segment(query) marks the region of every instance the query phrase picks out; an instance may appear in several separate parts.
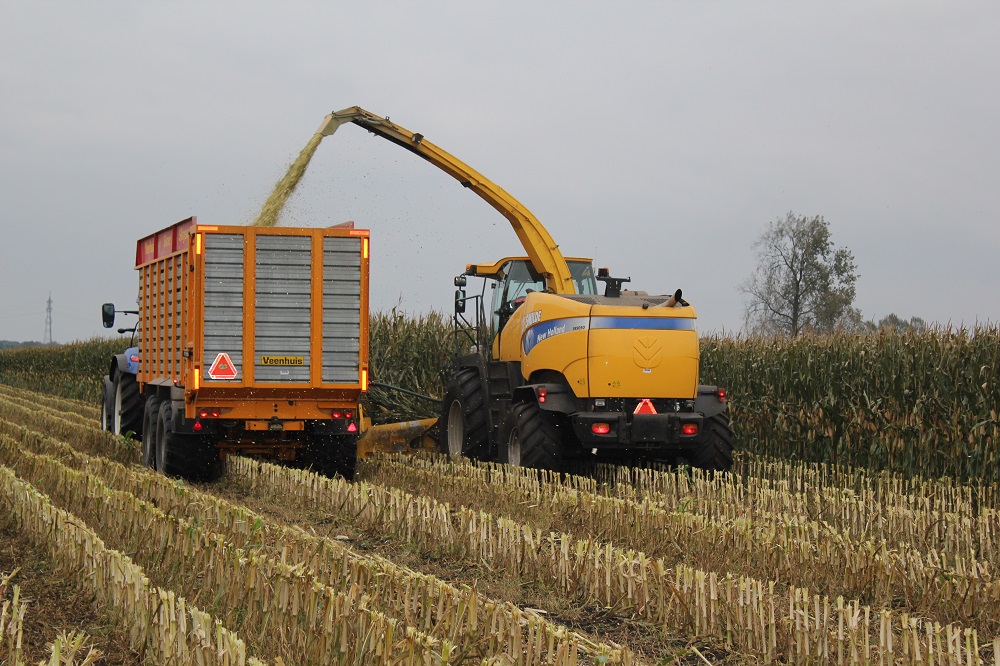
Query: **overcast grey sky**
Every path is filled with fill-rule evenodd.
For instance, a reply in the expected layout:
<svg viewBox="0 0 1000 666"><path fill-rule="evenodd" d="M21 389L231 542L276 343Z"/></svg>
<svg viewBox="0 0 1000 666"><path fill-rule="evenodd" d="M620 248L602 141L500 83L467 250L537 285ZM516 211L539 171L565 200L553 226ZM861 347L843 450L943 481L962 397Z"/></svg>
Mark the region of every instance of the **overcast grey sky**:
<svg viewBox="0 0 1000 666"><path fill-rule="evenodd" d="M53 337L60 343L101 334L99 304L134 305L138 282L133 268L136 239L193 214L206 224L251 223L271 188L328 112L354 105L391 118L459 157L516 196L544 223L567 255L593 256L616 275L632 276L631 287L663 294L679 287L697 308L702 331L737 331L742 325L743 297L737 287L753 270L752 242L783 214L822 215L830 222L834 243L853 250L859 269L857 306L868 321L893 313L955 324L1000 321L1000 201L1000 3L994 2L413 2L4 2L0 3L0 294L0 340L42 340L47 297L53 295ZM372 230L372 305L377 310L399 305L408 312L451 309L452 278L467 265L522 252L504 217L423 160L350 125L323 142L282 223L321 227L349 219Z"/></svg>

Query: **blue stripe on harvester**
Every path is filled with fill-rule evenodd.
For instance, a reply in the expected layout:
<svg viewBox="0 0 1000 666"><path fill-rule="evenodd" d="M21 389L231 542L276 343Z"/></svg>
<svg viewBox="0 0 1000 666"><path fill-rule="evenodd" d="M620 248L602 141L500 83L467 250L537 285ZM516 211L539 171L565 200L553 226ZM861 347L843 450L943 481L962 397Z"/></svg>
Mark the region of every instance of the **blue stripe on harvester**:
<svg viewBox="0 0 1000 666"><path fill-rule="evenodd" d="M563 318L537 324L525 331L522 339L523 353L528 354L538 343L564 333L593 329L671 330L686 331L694 331L696 320L691 318L641 317L620 317L600 316L591 318L585 317L577 317Z"/></svg>
<svg viewBox="0 0 1000 666"><path fill-rule="evenodd" d="M534 325L525 332L522 339L522 344L525 354L529 353L532 348L540 342L564 333L587 330L590 318L585 317L574 317L551 320Z"/></svg>
<svg viewBox="0 0 1000 666"><path fill-rule="evenodd" d="M598 316L591 319L590 329L634 329L695 331L696 320L692 318L652 317L622 317Z"/></svg>

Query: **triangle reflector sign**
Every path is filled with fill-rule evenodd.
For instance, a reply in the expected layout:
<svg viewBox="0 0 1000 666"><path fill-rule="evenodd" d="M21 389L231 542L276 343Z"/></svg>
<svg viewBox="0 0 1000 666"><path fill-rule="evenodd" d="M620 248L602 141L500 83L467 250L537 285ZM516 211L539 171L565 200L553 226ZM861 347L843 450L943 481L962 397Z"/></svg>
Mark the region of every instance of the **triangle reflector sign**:
<svg viewBox="0 0 1000 666"><path fill-rule="evenodd" d="M634 414L657 414L657 413L650 399L642 399L634 411Z"/></svg>
<svg viewBox="0 0 1000 666"><path fill-rule="evenodd" d="M208 372L209 378L217 380L231 380L236 378L238 371L227 353L223 352L218 354Z"/></svg>

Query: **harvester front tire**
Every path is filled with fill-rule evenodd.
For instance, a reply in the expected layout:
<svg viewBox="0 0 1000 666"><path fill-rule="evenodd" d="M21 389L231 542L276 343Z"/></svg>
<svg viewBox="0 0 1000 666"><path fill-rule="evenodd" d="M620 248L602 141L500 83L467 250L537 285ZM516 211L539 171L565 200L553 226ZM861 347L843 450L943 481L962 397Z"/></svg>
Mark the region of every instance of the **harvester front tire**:
<svg viewBox="0 0 1000 666"><path fill-rule="evenodd" d="M731 428L728 412L723 413L704 419L700 448L689 456L692 466L705 470L728 471L732 468L733 448L733 432Z"/></svg>
<svg viewBox="0 0 1000 666"><path fill-rule="evenodd" d="M142 465L155 469L156 461L158 417L160 402L157 398L151 396L147 400L145 404L141 441L142 445Z"/></svg>
<svg viewBox="0 0 1000 666"><path fill-rule="evenodd" d="M563 464L563 454L560 435L557 428L550 415L542 410L534 403L513 405L508 421L506 436L501 439L500 461L511 465L556 471L561 471Z"/></svg>
<svg viewBox="0 0 1000 666"><path fill-rule="evenodd" d="M106 374L103 378L103 391L101 417L101 426L103 430L114 433L114 419L113 415L114 411L115 391L114 384Z"/></svg>
<svg viewBox="0 0 1000 666"><path fill-rule="evenodd" d="M125 435L130 433L134 438L143 428L144 411L142 397L139 391L139 386L135 376L127 373L117 372L114 379L115 389L113 416L113 430L116 434Z"/></svg>
<svg viewBox="0 0 1000 666"><path fill-rule="evenodd" d="M477 368L463 368L454 373L447 383L443 404L442 416L439 422L440 450L444 453L455 456L462 455L467 457L485 459L489 454L489 444L487 428L487 415L483 387Z"/></svg>
<svg viewBox="0 0 1000 666"><path fill-rule="evenodd" d="M171 401L165 400L160 404L157 421L156 452L156 469L168 476L179 477L192 481L210 481L218 478L220 470L217 453L211 441L204 436L184 433L179 433L175 430L173 409Z"/></svg>

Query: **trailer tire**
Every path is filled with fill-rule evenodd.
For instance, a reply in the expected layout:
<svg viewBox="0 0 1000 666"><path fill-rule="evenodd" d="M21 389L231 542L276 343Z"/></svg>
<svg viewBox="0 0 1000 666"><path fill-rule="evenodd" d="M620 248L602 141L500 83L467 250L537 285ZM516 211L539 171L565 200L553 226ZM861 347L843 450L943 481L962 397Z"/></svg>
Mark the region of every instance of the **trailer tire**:
<svg viewBox="0 0 1000 666"><path fill-rule="evenodd" d="M171 400L164 400L159 407L157 422L156 449L156 465L158 470L168 476L183 478L190 481L210 481L218 478L221 467L212 441L205 436L176 432L175 417Z"/></svg>
<svg viewBox="0 0 1000 666"><path fill-rule="evenodd" d="M154 396L150 396L146 401L143 420L142 433L142 463L144 466L156 469L156 463L158 412L159 412L160 402L158 398Z"/></svg>
<svg viewBox="0 0 1000 666"><path fill-rule="evenodd" d="M442 452L450 455L486 459L489 454L489 444L487 420L487 410L484 397L484 390L477 368L462 368L454 373L447 383L439 426L440 439L439 446Z"/></svg>
<svg viewBox="0 0 1000 666"><path fill-rule="evenodd" d="M122 435L130 434L134 439L143 428L144 420L144 406L138 383L135 376L129 373L117 372L114 379L115 390L114 401L113 421L114 433Z"/></svg>
<svg viewBox="0 0 1000 666"><path fill-rule="evenodd" d="M102 430L114 433L114 419L113 415L114 411L115 387L108 375L103 376L103 388L101 418L101 426Z"/></svg>
<svg viewBox="0 0 1000 666"><path fill-rule="evenodd" d="M551 415L540 409L535 402L514 405L507 421L506 436L501 437L500 454L500 462L512 465L556 471L561 471L563 466L563 453L560 435Z"/></svg>
<svg viewBox="0 0 1000 666"><path fill-rule="evenodd" d="M319 473L329 477L339 475L348 480L353 480L356 471L358 435L349 434L313 433L310 438L306 450L307 462Z"/></svg>
<svg viewBox="0 0 1000 666"><path fill-rule="evenodd" d="M688 457L692 465L703 470L728 471L732 468L733 448L733 433L730 423L728 412L724 412L704 419L701 441L701 446Z"/></svg>

